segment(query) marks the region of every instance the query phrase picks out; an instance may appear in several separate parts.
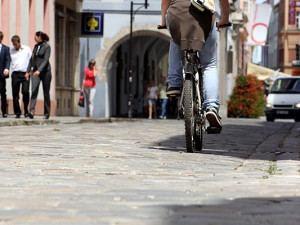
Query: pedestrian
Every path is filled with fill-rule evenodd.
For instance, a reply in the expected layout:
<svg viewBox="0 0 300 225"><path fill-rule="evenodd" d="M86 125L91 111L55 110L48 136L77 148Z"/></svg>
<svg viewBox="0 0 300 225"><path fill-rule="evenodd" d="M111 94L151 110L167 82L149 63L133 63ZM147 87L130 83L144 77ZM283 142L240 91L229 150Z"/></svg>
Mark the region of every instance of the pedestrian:
<svg viewBox="0 0 300 225"><path fill-rule="evenodd" d="M167 107L168 99L166 92L166 79L163 75L161 78L161 81L158 87L159 99L161 107L161 115L158 117L161 119L165 119L167 118L166 111Z"/></svg>
<svg viewBox="0 0 300 225"><path fill-rule="evenodd" d="M154 114L154 118L156 118L156 102L158 98L158 88L153 80L151 80L148 88L148 92L147 94L148 98L148 102L149 116L149 117L147 118L152 119L152 113Z"/></svg>
<svg viewBox="0 0 300 225"><path fill-rule="evenodd" d="M6 80L9 76L9 71L11 60L10 56L10 52L9 47L3 44L2 43L4 35L3 32L0 31L0 85L1 105L1 109L3 118L6 118L7 116L7 105L6 86Z"/></svg>
<svg viewBox="0 0 300 225"><path fill-rule="evenodd" d="M36 44L32 53L32 56L27 69L27 73L25 76L27 77L30 72L31 75L32 89L30 107L29 116L32 120L34 118L35 108L38 94L39 90L40 82L42 82L43 91L44 97L44 119L49 119L50 113L51 102L50 101L50 88L52 76L51 71L51 66L49 60L51 52L51 48L49 44L48 45L49 38L47 34L41 31L37 31L35 35Z"/></svg>
<svg viewBox="0 0 300 225"><path fill-rule="evenodd" d="M149 109L148 111L149 106L148 105L148 95L147 97L148 93L147 95L148 91L148 85L149 85L147 80L143 80L142 84L143 82L143 115L144 117L148 117L148 113Z"/></svg>
<svg viewBox="0 0 300 225"><path fill-rule="evenodd" d="M23 104L24 108L24 114L25 118L28 117L29 94L29 74L26 75L27 70L29 62L31 58L31 51L29 47L25 45L21 44L20 36L14 35L11 40L13 46L10 50L11 59L12 83L13 105L14 111L16 118L20 118L21 112L19 101L20 86L22 85Z"/></svg>
<svg viewBox="0 0 300 225"><path fill-rule="evenodd" d="M96 93L96 82L95 77L97 76L98 70L96 67L96 62L93 58L92 60L90 60L87 68L85 68L84 73L84 75L82 85L82 91L84 91L86 100L87 114L86 114L89 118L93 117L94 102L94 98Z"/></svg>

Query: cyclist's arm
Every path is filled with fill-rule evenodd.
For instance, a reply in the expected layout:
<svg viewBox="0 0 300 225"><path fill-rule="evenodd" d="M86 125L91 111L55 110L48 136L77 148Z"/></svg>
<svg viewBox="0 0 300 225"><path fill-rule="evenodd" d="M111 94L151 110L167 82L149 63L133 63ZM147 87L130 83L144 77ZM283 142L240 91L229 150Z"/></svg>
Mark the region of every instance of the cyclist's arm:
<svg viewBox="0 0 300 225"><path fill-rule="evenodd" d="M161 13L162 19L161 26L166 26L166 20L165 16L168 8L169 8L170 4L170 0L162 0L161 3Z"/></svg>
<svg viewBox="0 0 300 225"><path fill-rule="evenodd" d="M219 0L220 4L221 12L221 18L218 24L220 25L229 23L229 18L230 8L229 1L227 0Z"/></svg>

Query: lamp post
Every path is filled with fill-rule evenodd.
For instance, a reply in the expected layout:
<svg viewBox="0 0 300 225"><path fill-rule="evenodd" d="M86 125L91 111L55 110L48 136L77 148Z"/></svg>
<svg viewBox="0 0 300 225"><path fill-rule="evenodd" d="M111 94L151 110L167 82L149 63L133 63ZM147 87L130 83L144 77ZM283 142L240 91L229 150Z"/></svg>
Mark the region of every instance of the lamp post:
<svg viewBox="0 0 300 225"><path fill-rule="evenodd" d="M132 1L131 0L130 15L130 34L129 53L129 87L128 106L128 118L132 118L133 106L132 88L133 74L133 49L132 51L133 43L133 26L134 16L141 8L145 7L146 10L148 6L148 0L145 0L145 3L135 3ZM137 8L134 12L134 6L137 5L141 7Z"/></svg>

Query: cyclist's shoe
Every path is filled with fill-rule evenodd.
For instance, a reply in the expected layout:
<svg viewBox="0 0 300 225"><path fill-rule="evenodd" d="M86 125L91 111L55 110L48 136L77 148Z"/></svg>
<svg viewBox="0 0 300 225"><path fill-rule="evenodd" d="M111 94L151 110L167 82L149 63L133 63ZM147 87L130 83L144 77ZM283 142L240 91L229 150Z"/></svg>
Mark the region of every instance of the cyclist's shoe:
<svg viewBox="0 0 300 225"><path fill-rule="evenodd" d="M171 96L180 96L181 94L181 87L171 87L167 86L166 93L168 97Z"/></svg>
<svg viewBox="0 0 300 225"><path fill-rule="evenodd" d="M206 118L208 121L210 125L207 129L208 133L220 133L222 129L221 118L218 114L217 110L214 108L209 108L206 112Z"/></svg>

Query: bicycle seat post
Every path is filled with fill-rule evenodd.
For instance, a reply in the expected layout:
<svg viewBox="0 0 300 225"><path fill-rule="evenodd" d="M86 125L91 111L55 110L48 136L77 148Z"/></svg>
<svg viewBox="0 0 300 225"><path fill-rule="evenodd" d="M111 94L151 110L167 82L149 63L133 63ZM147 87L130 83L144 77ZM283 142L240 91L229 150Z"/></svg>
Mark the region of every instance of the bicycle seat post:
<svg viewBox="0 0 300 225"><path fill-rule="evenodd" d="M190 49L192 50L186 50L186 57L187 61L191 63L195 66L196 66L197 68L200 63L200 61L197 55L197 51Z"/></svg>

